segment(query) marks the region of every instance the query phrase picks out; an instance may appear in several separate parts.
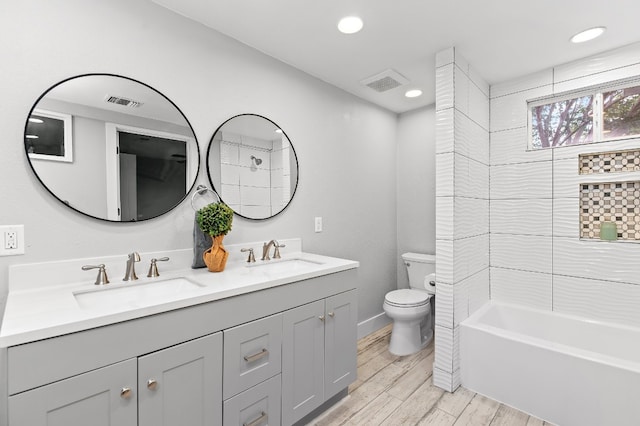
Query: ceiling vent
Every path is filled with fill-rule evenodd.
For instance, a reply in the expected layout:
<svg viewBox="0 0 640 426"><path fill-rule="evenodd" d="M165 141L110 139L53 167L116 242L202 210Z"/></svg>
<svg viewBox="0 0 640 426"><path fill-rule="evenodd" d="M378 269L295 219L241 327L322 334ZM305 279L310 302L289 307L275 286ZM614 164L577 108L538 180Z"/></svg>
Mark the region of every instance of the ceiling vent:
<svg viewBox="0 0 640 426"><path fill-rule="evenodd" d="M410 81L397 72L391 69L389 69L373 76L360 81L362 84L378 92L384 92L390 90L408 83Z"/></svg>
<svg viewBox="0 0 640 426"><path fill-rule="evenodd" d="M143 103L126 98L115 96L108 95L104 98L106 102L123 106L135 108L139 107L143 105Z"/></svg>

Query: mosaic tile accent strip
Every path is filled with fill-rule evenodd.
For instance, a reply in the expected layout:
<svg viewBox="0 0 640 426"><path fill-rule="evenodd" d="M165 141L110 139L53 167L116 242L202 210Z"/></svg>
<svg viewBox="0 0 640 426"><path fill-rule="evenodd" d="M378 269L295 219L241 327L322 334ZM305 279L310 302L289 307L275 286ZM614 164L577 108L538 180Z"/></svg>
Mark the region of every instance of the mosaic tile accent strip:
<svg viewBox="0 0 640 426"><path fill-rule="evenodd" d="M612 173L640 171L640 149L633 149L635 150L617 151L599 153L579 154L579 174L589 174Z"/></svg>
<svg viewBox="0 0 640 426"><path fill-rule="evenodd" d="M600 239L600 224L605 221L615 222L617 226L618 240L640 240L640 180L630 182L598 183L580 184L580 238Z"/></svg>

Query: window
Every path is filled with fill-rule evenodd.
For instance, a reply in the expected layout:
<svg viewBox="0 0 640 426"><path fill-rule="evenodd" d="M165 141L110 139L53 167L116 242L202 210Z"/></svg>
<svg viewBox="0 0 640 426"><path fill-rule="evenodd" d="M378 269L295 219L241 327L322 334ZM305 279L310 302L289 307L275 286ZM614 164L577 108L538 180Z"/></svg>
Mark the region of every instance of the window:
<svg viewBox="0 0 640 426"><path fill-rule="evenodd" d="M30 159L49 160L67 162L73 162L72 131L72 119L71 115L62 113L35 109L28 118L25 134L25 147Z"/></svg>
<svg viewBox="0 0 640 426"><path fill-rule="evenodd" d="M640 137L640 86L633 86L604 90L595 90L584 93L579 96L556 98L552 101L546 100L529 103L529 148L534 150L636 137Z"/></svg>

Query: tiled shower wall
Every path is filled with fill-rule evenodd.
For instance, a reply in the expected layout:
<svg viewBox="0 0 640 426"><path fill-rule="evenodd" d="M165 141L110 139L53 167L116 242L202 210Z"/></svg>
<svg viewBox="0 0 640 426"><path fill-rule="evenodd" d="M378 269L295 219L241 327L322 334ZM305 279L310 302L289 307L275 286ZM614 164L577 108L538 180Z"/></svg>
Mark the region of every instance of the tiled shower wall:
<svg viewBox="0 0 640 426"><path fill-rule="evenodd" d="M584 316L592 319L612 321L640 326L640 244L633 242L607 242L594 239L580 239L580 184L600 182L625 181L640 181L640 172L580 175L578 156L583 153L615 151L640 148L640 139L635 139L527 152L527 100L567 92L622 79L640 77L640 43L629 46L556 67L513 81L491 87L490 182L490 255L491 299Z"/></svg>
<svg viewBox="0 0 640 426"><path fill-rule="evenodd" d="M433 381L436 385L448 391L454 391L460 384L459 363L459 323L489 299L489 87L454 47L439 53L436 57L436 277L437 283L436 296L435 353Z"/></svg>

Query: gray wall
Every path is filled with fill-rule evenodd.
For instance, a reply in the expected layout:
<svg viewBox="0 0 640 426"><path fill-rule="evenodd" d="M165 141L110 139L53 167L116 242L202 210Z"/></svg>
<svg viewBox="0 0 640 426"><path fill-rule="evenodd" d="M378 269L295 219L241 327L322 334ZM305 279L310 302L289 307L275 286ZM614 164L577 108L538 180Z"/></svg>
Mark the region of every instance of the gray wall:
<svg viewBox="0 0 640 426"><path fill-rule="evenodd" d="M401 254L406 252L435 253L435 105L401 114L398 119L397 146L398 153L397 190L397 231L398 235L397 266L397 284L402 287L409 287L408 278L406 269L402 263ZM393 287L396 283L390 283Z"/></svg>
<svg viewBox="0 0 640 426"><path fill-rule="evenodd" d="M359 320L379 314L384 295L396 278L397 257L396 230L396 115L363 101L198 24L178 16L145 0L88 1L84 0L27 0L18 2L3 2L0 8L0 40L11 41L3 44L0 90L6 102L0 103L0 127L3 137L3 153L0 157L0 224L25 224L26 255L0 258L0 299L7 293L8 267L12 264L122 254L124 263L127 252L166 250L192 247L193 210L187 201L168 214L148 222L117 224L91 219L65 208L42 187L27 164L22 143L25 119L33 103L43 91L64 78L89 72L107 72L128 76L151 85L173 100L190 120L200 144L201 156L214 130L229 117L242 113L266 115L284 128L294 144L300 164L300 182L296 196L289 208L272 220L256 222L235 218L234 228L225 241L230 244L275 238L302 237L305 251L359 260ZM324 217L324 233L313 233L314 216ZM206 174L202 165L198 181L206 184Z"/></svg>

